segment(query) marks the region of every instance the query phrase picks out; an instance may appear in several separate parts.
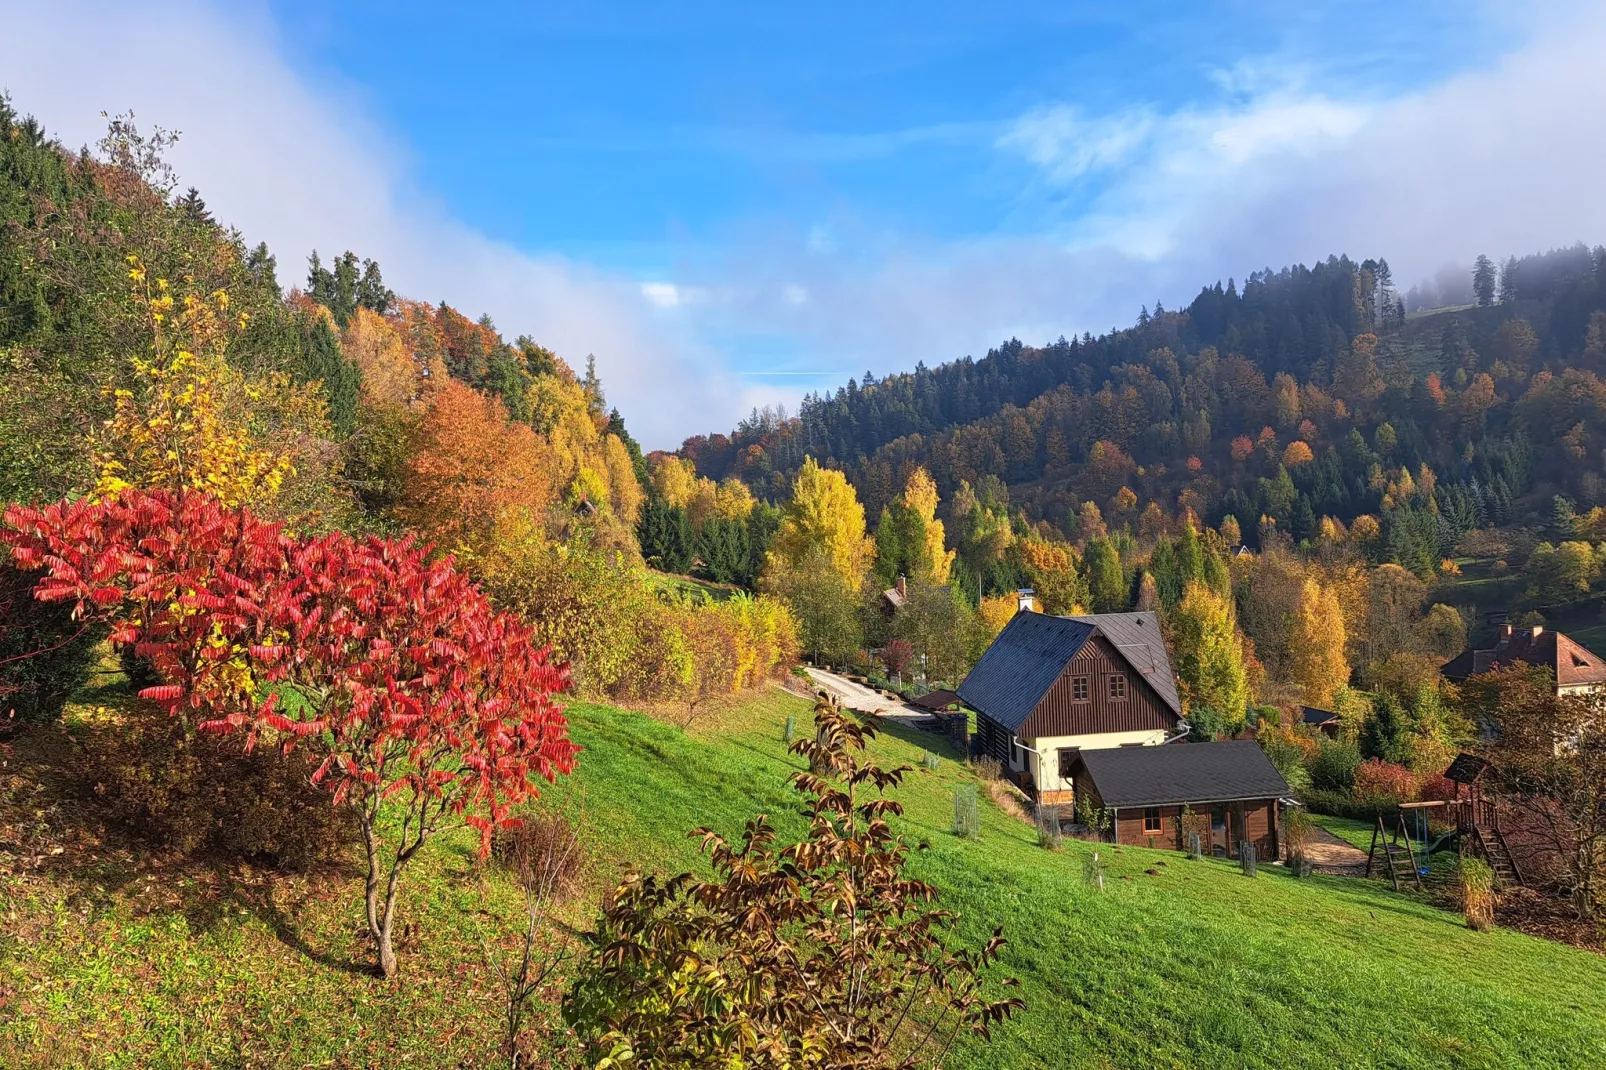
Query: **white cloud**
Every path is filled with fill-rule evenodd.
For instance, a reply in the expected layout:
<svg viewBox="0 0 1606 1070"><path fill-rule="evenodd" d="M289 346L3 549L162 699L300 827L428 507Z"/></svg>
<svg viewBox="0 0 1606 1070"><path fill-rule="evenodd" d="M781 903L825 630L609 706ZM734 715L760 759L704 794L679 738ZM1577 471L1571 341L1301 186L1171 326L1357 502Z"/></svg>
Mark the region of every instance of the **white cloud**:
<svg viewBox="0 0 1606 1070"><path fill-rule="evenodd" d="M1065 334L1131 324L1141 304L1186 305L1207 282L1338 254L1387 257L1402 288L1449 262L1468 263L1480 250L1499 256L1584 241L1606 243L1606 107L1606 10L1568 5L1511 25L1508 54L1413 93L1363 100L1312 87L1317 80L1272 62L1243 64L1223 77L1236 99L1214 106L1133 109L1096 117L1069 106L1049 105L1026 112L998 141L1000 157L1031 165L1010 235L939 242L836 221L829 251L805 237L772 234L721 261L721 278L742 280L724 307L707 315L789 326L811 348L849 366L888 372L979 353L1013 335L1037 344ZM809 289L808 309L793 309L773 295L786 282ZM1024 234L1020 217L1043 221Z"/></svg>
<svg viewBox="0 0 1606 1070"><path fill-rule="evenodd" d="M410 182L408 154L363 117L361 94L348 86L311 84L284 62L275 26L261 12L226 14L197 2L56 3L6 4L6 35L0 38L0 83L21 111L35 114L69 145L92 144L104 130L99 112L135 111L139 123L181 130L183 137L171 155L184 185L198 185L217 217L241 228L248 241L266 240L280 259L282 281L297 281L305 255L316 247L327 256L348 248L379 260L392 287L410 296L450 302L472 314L487 310L506 334L530 333L576 364L593 352L612 399L627 415L629 427L650 447L672 446L687 433L731 426L753 406L789 395L742 383L714 348L655 314L655 309L682 301L685 288L645 286L557 256L530 255L463 226Z"/></svg>

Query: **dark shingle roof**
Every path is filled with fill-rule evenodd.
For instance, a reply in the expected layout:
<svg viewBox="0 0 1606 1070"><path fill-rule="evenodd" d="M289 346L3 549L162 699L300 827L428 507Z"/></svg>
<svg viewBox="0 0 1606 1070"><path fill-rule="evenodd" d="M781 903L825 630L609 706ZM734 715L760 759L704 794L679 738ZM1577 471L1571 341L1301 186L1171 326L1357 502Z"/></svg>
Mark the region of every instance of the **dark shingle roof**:
<svg viewBox="0 0 1606 1070"><path fill-rule="evenodd" d="M1231 741L1225 742L1083 750L1079 756L1106 807L1154 806L1284 797L1291 793L1288 785L1255 741Z"/></svg>
<svg viewBox="0 0 1606 1070"><path fill-rule="evenodd" d="M1094 625L1099 631L1145 679L1167 705L1180 717L1182 710L1166 646L1160 630L1157 615L1151 611L1074 616L1070 619Z"/></svg>
<svg viewBox="0 0 1606 1070"><path fill-rule="evenodd" d="M1445 772L1445 778L1460 784L1474 784L1488 767L1488 762L1479 756L1464 752L1457 755Z"/></svg>
<svg viewBox="0 0 1606 1070"><path fill-rule="evenodd" d="M1310 725L1321 725L1337 720L1337 715L1333 711L1307 706L1301 706L1303 722Z"/></svg>
<svg viewBox="0 0 1606 1070"><path fill-rule="evenodd" d="M1016 613L957 689L961 700L1011 732L1020 726L1063 672L1066 665L1094 632L1093 626L1075 619L1031 612Z"/></svg>

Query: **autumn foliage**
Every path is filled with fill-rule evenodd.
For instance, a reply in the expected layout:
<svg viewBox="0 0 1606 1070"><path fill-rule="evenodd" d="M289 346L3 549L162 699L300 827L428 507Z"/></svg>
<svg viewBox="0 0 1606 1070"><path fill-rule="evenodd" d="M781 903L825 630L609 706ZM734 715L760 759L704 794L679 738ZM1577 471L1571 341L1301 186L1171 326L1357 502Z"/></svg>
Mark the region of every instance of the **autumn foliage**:
<svg viewBox="0 0 1606 1070"><path fill-rule="evenodd" d="M497 612L450 559L432 561L412 540L357 539L341 533L300 539L242 509L226 509L204 494L130 491L110 500L10 509L4 534L18 566L43 570L36 598L75 604L79 614L108 620L113 642L132 647L153 665L162 682L143 689L142 697L198 721L203 730L239 735L247 750L261 742L311 749L320 761L313 780L357 812L369 866L366 909L381 968L388 977L396 967L391 938L398 879L404 866L450 818L478 829L484 854L494 828L514 822L513 806L537 794L539 782L573 770L576 750L554 696L568 686L568 666L552 663L517 617ZM405 813L397 839L386 845L381 806Z"/></svg>

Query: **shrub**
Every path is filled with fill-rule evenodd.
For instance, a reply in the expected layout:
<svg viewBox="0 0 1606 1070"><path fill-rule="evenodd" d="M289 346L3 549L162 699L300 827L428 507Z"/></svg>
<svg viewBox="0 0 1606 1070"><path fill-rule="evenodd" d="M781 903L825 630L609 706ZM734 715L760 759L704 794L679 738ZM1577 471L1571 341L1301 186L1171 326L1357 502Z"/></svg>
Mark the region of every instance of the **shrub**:
<svg viewBox="0 0 1606 1070"><path fill-rule="evenodd" d="M961 838L979 838L981 830L978 796L974 785L964 784L955 788L953 799L954 812L953 829L955 835Z"/></svg>
<svg viewBox="0 0 1606 1070"><path fill-rule="evenodd" d="M1418 788L1416 775L1403 765L1373 758L1361 763L1356 769L1353 792L1356 800L1380 809L1397 806L1401 802L1416 801Z"/></svg>
<svg viewBox="0 0 1606 1070"><path fill-rule="evenodd" d="M1000 779L1002 775L1002 763L995 757L984 755L973 758L970 763L971 767L982 780L993 780Z"/></svg>
<svg viewBox="0 0 1606 1070"><path fill-rule="evenodd" d="M1459 891L1464 913L1468 926L1477 931L1486 931L1493 927L1494 911L1497 900L1494 871L1483 860L1472 856L1463 856L1459 864L1457 874Z"/></svg>
<svg viewBox="0 0 1606 1070"><path fill-rule="evenodd" d="M1356 769L1362 760L1359 748L1353 741L1324 738L1318 742L1316 751L1309 757L1308 770L1312 787L1326 791L1348 793L1354 786Z"/></svg>
<svg viewBox="0 0 1606 1070"><path fill-rule="evenodd" d="M1284 817L1284 836L1287 847L1287 861L1290 871L1297 876L1303 876L1309 873L1310 865L1305 853L1314 823L1308 810L1302 807L1289 808Z"/></svg>
<svg viewBox="0 0 1606 1070"><path fill-rule="evenodd" d="M1060 850L1062 843L1062 834L1060 824L1060 813L1057 806L1049 805L1040 805L1035 808L1035 819L1038 835L1039 845L1049 850Z"/></svg>
<svg viewBox="0 0 1606 1070"><path fill-rule="evenodd" d="M627 1065L647 1070L700 1066L916 1067L937 1063L962 1031L982 1039L1023 1005L1018 999L986 1000L982 988L1004 942L999 930L978 950L957 949L953 915L936 907L937 890L905 873L909 851L888 822L902 811L884 792L898 784L909 767L881 770L859 756L874 731L824 698L816 708L816 734L791 748L831 776L796 773L790 783L807 799L808 829L805 840L780 848L764 815L751 819L739 841L730 842L708 829L694 830L712 860L713 879L629 875L608 898L564 1004L564 1014L585 1047L590 1064L614 1066L628 1052Z"/></svg>
<svg viewBox="0 0 1606 1070"><path fill-rule="evenodd" d="M124 711L109 711L82 735L81 770L86 789L100 802L105 819L155 846L290 869L299 869L338 858L354 829L349 812L329 806L327 794L310 783L318 762L306 751L264 747L244 754L235 740L202 733L150 703L136 702Z"/></svg>
<svg viewBox="0 0 1606 1070"><path fill-rule="evenodd" d="M1082 872L1084 883L1095 890L1103 892L1105 885L1104 874L1105 868L1100 852L1096 850L1091 852L1084 858Z"/></svg>
<svg viewBox="0 0 1606 1070"><path fill-rule="evenodd" d="M1295 792L1310 785L1310 776L1305 767L1309 755L1315 753L1317 745L1312 741L1297 734L1296 730L1268 720L1262 720L1256 734L1257 740L1271 762Z"/></svg>
<svg viewBox="0 0 1606 1070"><path fill-rule="evenodd" d="M796 736L796 719L794 714L788 714L784 725L782 738L783 742L789 745L793 742Z"/></svg>
<svg viewBox="0 0 1606 1070"><path fill-rule="evenodd" d="M1388 808L1375 803L1357 800L1351 793L1309 788L1299 793L1298 799L1313 813L1349 818L1370 823L1374 820L1379 810Z"/></svg>
<svg viewBox="0 0 1606 1070"><path fill-rule="evenodd" d="M59 717L68 698L85 683L94 664L97 643L105 631L92 623L75 621L69 605L39 601L32 596L37 574L10 566L0 547L0 731L8 719L32 725L54 722Z"/></svg>

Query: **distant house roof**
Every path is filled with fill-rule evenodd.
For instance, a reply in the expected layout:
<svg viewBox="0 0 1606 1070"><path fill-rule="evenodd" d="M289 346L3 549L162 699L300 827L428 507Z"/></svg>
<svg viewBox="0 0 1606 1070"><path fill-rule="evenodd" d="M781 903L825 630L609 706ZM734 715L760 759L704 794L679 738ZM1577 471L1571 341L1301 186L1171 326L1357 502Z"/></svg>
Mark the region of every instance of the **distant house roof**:
<svg viewBox="0 0 1606 1070"><path fill-rule="evenodd" d="M1104 806L1116 808L1224 802L1285 797L1291 793L1288 785L1255 741L1231 741L1225 742L1082 750L1077 759L1092 781Z"/></svg>
<svg viewBox="0 0 1606 1070"><path fill-rule="evenodd" d="M945 710L950 706L960 702L960 697L956 692L946 689L937 689L911 700L912 704L921 708L937 711Z"/></svg>
<svg viewBox="0 0 1606 1070"><path fill-rule="evenodd" d="M1606 661L1562 633L1539 627L1500 635L1492 647L1468 648L1441 668L1442 675L1455 682L1519 662L1552 669L1557 687L1606 684Z"/></svg>
<svg viewBox="0 0 1606 1070"><path fill-rule="evenodd" d="M1302 705L1302 720L1306 725L1317 726L1337 721L1338 717L1335 712Z"/></svg>
<svg viewBox="0 0 1606 1070"><path fill-rule="evenodd" d="M1012 732L1023 724L1088 640L1100 633L1146 681L1179 719L1182 711L1163 638L1154 612L1059 616L1024 611L1013 617L959 686L958 694L965 703Z"/></svg>
<svg viewBox="0 0 1606 1070"><path fill-rule="evenodd" d="M883 590L883 597L895 608L901 608L907 603L907 598L905 593L895 587Z"/></svg>

